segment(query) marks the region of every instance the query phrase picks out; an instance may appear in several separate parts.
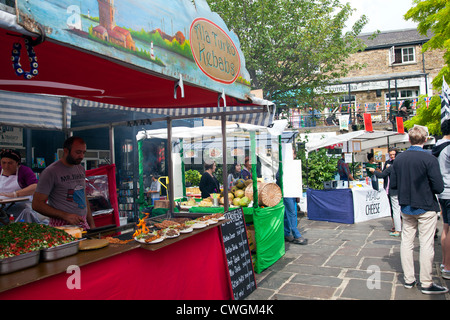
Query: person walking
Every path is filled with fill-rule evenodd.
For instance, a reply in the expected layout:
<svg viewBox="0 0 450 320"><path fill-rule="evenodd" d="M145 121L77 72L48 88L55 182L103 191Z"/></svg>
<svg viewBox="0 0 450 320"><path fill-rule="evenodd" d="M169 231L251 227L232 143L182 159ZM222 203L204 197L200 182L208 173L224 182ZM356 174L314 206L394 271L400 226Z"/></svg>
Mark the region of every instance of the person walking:
<svg viewBox="0 0 450 320"><path fill-rule="evenodd" d="M441 123L441 131L443 135L443 138L439 140L433 148L432 154L437 157L439 164L441 173L443 177L444 187L444 191L438 195L443 221L443 230L441 236L441 243L443 260L441 264L441 274L444 279L450 279L450 238L449 229L450 207L450 129L450 118Z"/></svg>
<svg viewBox="0 0 450 320"><path fill-rule="evenodd" d="M396 189L389 188L390 182L390 175L393 170L392 161L390 164L386 164L385 169L381 172L377 171L373 168L368 168L372 174L379 178L384 178L384 187L388 196L391 210L391 216L393 223L393 230L391 230L390 235L398 238L401 234L401 212L400 207L398 201L398 193Z"/></svg>
<svg viewBox="0 0 450 320"><path fill-rule="evenodd" d="M437 221L437 215L440 210L436 195L441 193L444 189L443 179L440 172L438 159L422 149L427 139L427 132L422 126L415 126L408 131L411 147L404 152L397 156L393 164L394 169L391 173L390 188L398 190L398 198L402 213L403 223L400 252L402 268L404 274L405 288L413 288L417 283L415 278L413 253L415 236L419 232L420 253L419 257L421 292L425 294L440 294L448 292L448 288L433 283L432 276L434 253L434 237Z"/></svg>

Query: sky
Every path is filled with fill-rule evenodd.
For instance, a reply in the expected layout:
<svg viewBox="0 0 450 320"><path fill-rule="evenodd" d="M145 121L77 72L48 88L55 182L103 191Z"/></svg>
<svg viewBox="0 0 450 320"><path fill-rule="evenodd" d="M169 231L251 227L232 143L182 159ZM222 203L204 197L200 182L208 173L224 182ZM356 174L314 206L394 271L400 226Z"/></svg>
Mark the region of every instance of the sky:
<svg viewBox="0 0 450 320"><path fill-rule="evenodd" d="M362 33L371 33L378 30L383 31L406 29L411 28L416 28L418 24L410 20L406 21L403 17L406 12L413 6L413 0L339 0L343 3L349 2L352 8L357 9L353 14L348 21L351 26L360 16L364 14L368 17L369 21L362 31Z"/></svg>

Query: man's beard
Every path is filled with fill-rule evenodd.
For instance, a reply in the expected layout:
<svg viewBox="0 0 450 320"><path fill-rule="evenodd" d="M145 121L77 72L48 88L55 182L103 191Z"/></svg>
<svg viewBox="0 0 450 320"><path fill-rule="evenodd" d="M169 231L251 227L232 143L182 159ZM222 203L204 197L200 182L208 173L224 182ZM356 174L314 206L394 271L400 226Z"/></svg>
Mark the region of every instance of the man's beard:
<svg viewBox="0 0 450 320"><path fill-rule="evenodd" d="M67 162L72 165L79 165L82 161L84 159L77 159L73 158L69 153L66 159Z"/></svg>

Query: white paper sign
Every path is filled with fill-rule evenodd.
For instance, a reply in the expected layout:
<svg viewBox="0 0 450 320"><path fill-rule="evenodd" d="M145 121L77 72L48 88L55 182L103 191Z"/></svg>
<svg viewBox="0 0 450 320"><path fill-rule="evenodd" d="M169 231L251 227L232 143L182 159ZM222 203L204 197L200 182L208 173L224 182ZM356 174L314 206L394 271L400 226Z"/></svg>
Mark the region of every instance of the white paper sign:
<svg viewBox="0 0 450 320"><path fill-rule="evenodd" d="M302 167L301 160L290 160L283 163L283 187L284 197L293 198L298 198L302 197Z"/></svg>
<svg viewBox="0 0 450 320"><path fill-rule="evenodd" d="M387 194L384 189L377 191L371 188L357 188L353 187L352 190L353 197L354 215L354 222L356 223L370 220L390 216L390 208Z"/></svg>
<svg viewBox="0 0 450 320"><path fill-rule="evenodd" d="M174 198L179 198L183 197L183 193L182 174L181 165L182 163L181 158L181 154L179 153L172 153L173 169L173 176Z"/></svg>
<svg viewBox="0 0 450 320"><path fill-rule="evenodd" d="M347 130L348 132L349 116L350 115L343 115L339 116L340 131L341 130Z"/></svg>

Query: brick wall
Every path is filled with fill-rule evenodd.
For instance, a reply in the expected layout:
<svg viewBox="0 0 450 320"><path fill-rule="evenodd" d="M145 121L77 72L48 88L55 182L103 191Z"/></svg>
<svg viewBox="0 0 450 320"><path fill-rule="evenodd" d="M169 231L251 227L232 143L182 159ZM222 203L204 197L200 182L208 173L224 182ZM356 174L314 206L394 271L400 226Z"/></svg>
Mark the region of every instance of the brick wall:
<svg viewBox="0 0 450 320"><path fill-rule="evenodd" d="M349 73L348 77L360 77L374 75L379 75L397 73L401 73L417 71L423 72L423 65L422 46L415 46L415 54L416 62L407 64L389 66L389 49L370 50L356 53L349 57L347 63L353 64L354 63L365 64L365 67L360 70L355 70ZM432 50L424 53L425 61L425 72L429 74L430 77L434 78L444 65L443 50Z"/></svg>

